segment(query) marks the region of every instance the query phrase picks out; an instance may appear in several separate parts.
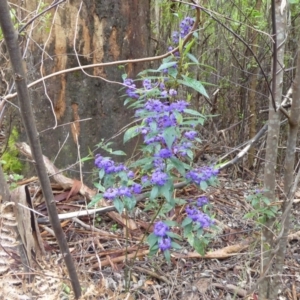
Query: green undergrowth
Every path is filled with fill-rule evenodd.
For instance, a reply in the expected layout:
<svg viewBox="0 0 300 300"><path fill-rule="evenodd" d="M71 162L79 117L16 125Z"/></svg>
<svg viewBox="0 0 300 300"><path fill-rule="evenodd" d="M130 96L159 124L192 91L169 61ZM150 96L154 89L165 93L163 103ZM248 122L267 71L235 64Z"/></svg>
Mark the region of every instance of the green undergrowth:
<svg viewBox="0 0 300 300"><path fill-rule="evenodd" d="M19 152L16 146L16 142L18 141L19 134L16 128L14 127L11 132L9 137L7 146L3 154L2 155L1 160L3 171L6 173L12 174L19 173L23 170L23 165L18 156Z"/></svg>

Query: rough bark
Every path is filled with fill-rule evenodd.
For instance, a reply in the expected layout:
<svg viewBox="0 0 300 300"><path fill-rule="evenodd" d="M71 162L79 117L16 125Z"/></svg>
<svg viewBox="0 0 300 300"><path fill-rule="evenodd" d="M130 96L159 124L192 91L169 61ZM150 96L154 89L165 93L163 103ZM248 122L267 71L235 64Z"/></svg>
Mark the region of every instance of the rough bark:
<svg viewBox="0 0 300 300"><path fill-rule="evenodd" d="M280 110L275 111L273 100L274 100L277 107L279 107L281 102L282 88L283 78L284 52L286 25L286 21L287 9L285 8L281 11L280 1L274 1L275 9L275 14L274 19L276 23L277 57L276 66L272 73L277 75L272 79L276 81L275 89L272 90L273 94L273 99L270 96L269 112L268 135L267 135L264 177L264 182L265 196L272 202L276 200L275 190L276 182L276 171L278 147L278 143L280 124ZM274 232L276 231L274 228L275 218L269 218L262 230L262 257L261 282L259 286L259 299L266 300L264 299L274 300L272 289L274 289L274 282L272 277L267 277L271 274L273 259L276 254L276 250L274 246ZM273 55L276 58L275 52Z"/></svg>
<svg viewBox="0 0 300 300"><path fill-rule="evenodd" d="M287 148L285 160L284 175L284 190L286 197L282 207L281 230L277 238L278 244L278 250L274 264L274 275L275 275L273 287L270 294L271 299L275 299L282 282L281 274L283 273L284 260L285 260L288 237L291 224L291 210L295 192L298 184L297 179L294 181L294 175L295 157L300 115L300 49L298 50L297 67L296 74L293 85L293 98L289 123L289 131L287 143Z"/></svg>
<svg viewBox="0 0 300 300"><path fill-rule="evenodd" d="M108 62L124 59L147 57L149 53L150 27L149 16L150 12L148 0L133 0L119 1L102 0L98 1L90 0L82 2L78 0L74 0L63 4L51 11L51 17L46 23L38 20L33 23L34 30L30 31L31 27L26 28L31 37L26 57L29 81L33 81L45 75L68 68L95 63ZM147 65L142 63L125 65L125 70L115 66L103 68L98 68L61 75L46 81L31 89L32 100L42 147L43 153L53 160L59 152L55 162L58 167L65 168L79 160L78 148L80 145L80 157L86 156L102 138L106 139L111 137L131 121L132 112L124 107L120 96L125 92L120 90L123 86L105 81L122 82L121 74L127 73L129 77L133 77ZM130 156L135 144L123 144L121 135L113 147L125 150ZM30 0L22 4L30 11L34 11L38 5L38 1ZM92 162L86 162L82 170L90 180L90 173L93 166ZM76 165L71 176L77 177L80 169ZM87 118L93 119L81 122L79 121ZM75 123L57 127L70 122ZM42 30L35 27L38 23Z"/></svg>

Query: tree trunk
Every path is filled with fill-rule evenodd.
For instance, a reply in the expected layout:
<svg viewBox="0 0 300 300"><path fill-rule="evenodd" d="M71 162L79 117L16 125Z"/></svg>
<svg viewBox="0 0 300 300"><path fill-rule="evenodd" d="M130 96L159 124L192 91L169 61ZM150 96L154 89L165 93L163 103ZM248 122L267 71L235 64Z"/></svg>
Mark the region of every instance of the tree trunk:
<svg viewBox="0 0 300 300"><path fill-rule="evenodd" d="M106 0L88 0L83 2L76 0L61 4L36 20L26 28L27 33L22 44L27 65L29 83L41 77L68 68L95 63L110 62L125 59L141 58L149 56L149 24L150 5L148 0L120 0L116 1ZM33 87L30 91L33 99L33 106L42 147L44 154L52 159L57 156L55 164L61 168L65 168L72 164L78 162L79 158L88 155L88 151L103 139L107 139L111 137L131 121L132 112L123 106L121 85L105 81L122 82L121 74L127 73L129 77L133 77L147 66L141 64L127 64L123 69L116 66L101 68L96 68L59 75ZM133 144L123 146L122 135L117 140L114 148L123 149L130 155L134 148ZM30 11L37 11L38 3L33 0L23 2L23 8ZM86 163L83 167L83 171L91 171L93 163ZM72 169L79 172L78 166ZM91 120L80 121L87 118ZM29 41L26 36L31 36Z"/></svg>
<svg viewBox="0 0 300 300"><path fill-rule="evenodd" d="M269 112L268 131L266 149L264 176L264 182L265 196L273 203L276 199L275 191L276 181L276 171L278 147L278 143L280 124L280 110L275 111L272 99L270 96ZM262 265L261 276L262 280L259 289L259 299L264 300L274 300L273 296L274 282L273 278L267 275L271 275L273 259L276 254L274 244L274 232L276 232L276 228L274 228L275 218L269 218L262 230ZM283 77L284 55L285 37L287 22L287 8L281 8L280 2L274 0L275 10L275 14L274 18L276 23L277 55L276 67L271 74L276 74L272 79L276 81L276 86L273 90L273 96L276 106L279 107L281 103Z"/></svg>
<svg viewBox="0 0 300 300"><path fill-rule="evenodd" d="M256 90L258 77L257 75L259 70L257 64L253 58L252 61L255 66L251 68L250 83L249 98L249 108L251 117L249 120L249 139L253 139L257 132L256 126L257 120L256 112L257 114L256 103L257 99L256 98ZM251 36L251 40L253 55L257 56L258 44L258 32L251 27L249 36ZM255 155L255 148L251 147L249 150L248 163L249 168L253 167ZM262 3L261 0L256 0L255 11L260 11ZM260 20L256 20L253 17L254 22L252 23L257 26Z"/></svg>

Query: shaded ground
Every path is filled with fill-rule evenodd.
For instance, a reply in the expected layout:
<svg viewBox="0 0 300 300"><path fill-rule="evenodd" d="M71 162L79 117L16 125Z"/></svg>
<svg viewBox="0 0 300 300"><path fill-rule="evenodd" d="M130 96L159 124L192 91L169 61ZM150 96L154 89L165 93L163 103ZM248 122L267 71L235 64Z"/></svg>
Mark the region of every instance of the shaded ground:
<svg viewBox="0 0 300 300"><path fill-rule="evenodd" d="M211 210L216 220L216 229L209 230L213 236L208 248L208 253L204 258L194 252L187 243L181 242L182 250L172 253L171 264L167 264L162 255L149 258L147 245L141 242L149 227L152 212L143 213L144 203L140 202L135 213L126 220L125 216L120 216L115 212L99 215L91 215L63 220L61 224L66 234L73 258L76 262L80 278L85 295L82 299L220 299L257 299L255 285L260 273L260 228L252 221L242 217L252 209L246 199L247 194L251 188L251 182L240 180L230 181L229 176L224 173L220 175L220 186L216 188L211 188L204 194L210 198ZM297 232L300 228L299 219L299 204L295 203L293 212L294 234L290 236L284 271L282 278L283 288L279 299L300 299L300 251ZM86 200L78 193L75 180L71 190L63 190L59 184L52 185L59 213L64 213L83 210ZM40 230L47 256L53 269L62 268L61 259L57 244L47 223L40 217ZM33 178L29 183L31 195L35 196L35 210L46 215L45 205L37 183ZM202 196L201 192L192 186L188 186L181 190L177 191L177 195L187 199ZM178 207L170 217L178 222L184 218L183 207ZM65 281L64 292L60 293L60 299L72 299L68 286L69 282ZM125 279L130 276L129 293L125 292ZM254 287L254 292L247 296L250 287ZM128 261L126 265L126 252ZM37 296L33 299L41 299Z"/></svg>

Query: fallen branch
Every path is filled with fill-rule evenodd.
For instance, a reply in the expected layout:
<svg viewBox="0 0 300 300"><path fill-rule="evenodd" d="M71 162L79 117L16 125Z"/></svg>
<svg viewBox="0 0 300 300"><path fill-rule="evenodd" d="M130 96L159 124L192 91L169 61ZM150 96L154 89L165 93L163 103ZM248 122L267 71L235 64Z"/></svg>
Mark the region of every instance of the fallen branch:
<svg viewBox="0 0 300 300"><path fill-rule="evenodd" d="M65 189L70 189L74 186L74 181L76 181L61 174L60 173L60 172L47 157L43 155L44 164L45 164L47 172L51 177ZM91 189L82 183L82 184L78 192L89 200L93 199L91 198L96 195L97 191ZM33 160L32 155L30 147L26 143L22 142L23 143L17 143L16 146L22 154L23 154L28 158ZM72 217L77 217L73 215Z"/></svg>

